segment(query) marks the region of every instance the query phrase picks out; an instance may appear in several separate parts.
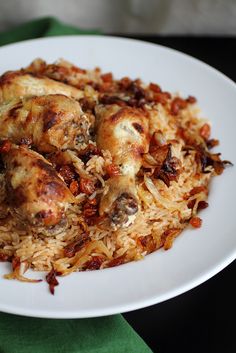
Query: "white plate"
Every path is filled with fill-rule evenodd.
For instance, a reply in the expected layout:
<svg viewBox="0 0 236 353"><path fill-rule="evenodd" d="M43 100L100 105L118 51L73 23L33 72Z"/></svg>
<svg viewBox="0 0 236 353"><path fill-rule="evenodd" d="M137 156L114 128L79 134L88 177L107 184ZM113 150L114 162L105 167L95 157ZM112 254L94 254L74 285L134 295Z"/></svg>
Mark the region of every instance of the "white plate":
<svg viewBox="0 0 236 353"><path fill-rule="evenodd" d="M174 247L168 251L161 250L149 255L142 261L131 263L114 268L91 272L75 273L67 277L59 279L61 285L57 288L54 296L50 295L46 283L31 284L2 279L2 275L9 270L9 264L0 263L0 311L30 316L54 318L79 318L101 316L133 310L155 304L187 291L205 281L228 265L236 256L236 222L235 211L236 189L235 185L236 175L236 167L226 169L223 175L213 180L209 199L210 207L202 212L203 226L198 230L185 230L174 243ZM235 162L236 142L235 134L236 128L236 87L234 83L216 70L197 60L181 53L164 47L135 40L97 36L68 36L46 39L32 40L0 48L0 73L10 69L16 69L26 65L38 56L50 62L62 57L82 67L89 68L100 66L105 72L112 71L117 78L124 76L139 77L146 82L158 82L165 90L179 91L185 96L190 94L196 96L204 113L213 122L213 136L221 140L220 150L224 158ZM38 273L39 278L43 275Z"/></svg>

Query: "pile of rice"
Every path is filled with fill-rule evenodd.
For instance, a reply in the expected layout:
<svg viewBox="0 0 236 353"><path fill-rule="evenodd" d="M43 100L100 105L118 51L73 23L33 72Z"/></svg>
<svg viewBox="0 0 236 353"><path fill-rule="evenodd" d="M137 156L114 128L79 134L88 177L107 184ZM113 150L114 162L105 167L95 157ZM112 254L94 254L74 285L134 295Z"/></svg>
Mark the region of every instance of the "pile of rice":
<svg viewBox="0 0 236 353"><path fill-rule="evenodd" d="M143 156L144 164L137 176L136 182L141 208L133 224L126 228L112 229L108 219L99 217L96 203L103 191L107 175L107 169L113 162L109 151L102 151L98 154L94 153L85 161L76 150L66 150L69 165L73 165L78 176L84 175L95 183L97 189L91 195L81 192L76 196L79 202L69 207L66 214L66 227L50 233L41 232L21 227L16 219L12 216L0 204L0 259L12 262L14 271L5 277L25 280L23 274L28 267L38 271L45 271L60 275L66 275L75 271L90 270L116 266L130 261L139 260L149 253L163 247L167 250L171 247L173 241L189 223L196 228L201 227L201 220L197 215L198 211L208 206L207 202L209 182L213 176L222 172L225 163L220 160L219 154L211 154L208 150L218 144L217 140L210 139L210 124L199 116L199 110L195 103L195 97L182 98L177 95L162 91L157 84L144 85L139 79L134 81L128 78L115 81L110 73L104 74L97 68L91 71L80 69L62 60L56 64L48 65L39 58L24 70L53 78L84 90L85 97L81 103L84 109L92 114L95 105L101 102L107 104L116 102L133 106L146 112L150 121L150 134L160 138L160 144L170 144L172 157L178 161L178 176L167 183L163 179L154 177L150 164L150 155ZM4 176L1 175L0 199L4 198ZM88 143L96 147L95 137ZM89 235L84 242L84 234Z"/></svg>

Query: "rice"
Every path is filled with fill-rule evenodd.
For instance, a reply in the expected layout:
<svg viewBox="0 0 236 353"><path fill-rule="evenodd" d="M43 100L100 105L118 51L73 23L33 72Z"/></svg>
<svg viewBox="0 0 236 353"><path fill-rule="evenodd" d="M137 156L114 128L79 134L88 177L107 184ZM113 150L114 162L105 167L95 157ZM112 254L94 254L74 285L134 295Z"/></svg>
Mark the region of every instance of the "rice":
<svg viewBox="0 0 236 353"><path fill-rule="evenodd" d="M203 146L208 152L207 145L209 140L200 135L203 124L209 124L205 120L199 117L199 110L192 98L192 103L186 104L175 114L171 113L174 101L179 95L173 95L164 102L158 101L155 95L163 93L153 86L145 86L141 81L129 81L136 82L139 89L146 90L146 95L150 97L142 106L143 111L148 112L150 135L160 130L164 138L171 146L171 154L179 164L179 175L174 180L170 180L169 185L162 179L154 177L152 168L142 168L142 172L137 177L136 183L140 206L138 214L133 224L126 228L113 229L110 224L108 218L100 217L96 214L95 220L92 215L87 223L84 219L85 204L91 202L104 192L106 180L106 168L113 162L109 151L105 150L91 156L88 161L83 161L77 150L68 150L63 152L66 156L68 163L73 165L79 177L88 178L96 184L96 189L91 196L81 193L76 196L77 202L69 207L66 212L65 219L66 224L61 228L41 232L29 227L23 228L16 219L6 210L6 206L0 204L0 256L11 261L16 257L20 263L25 262L32 269L38 271L50 271L54 269L59 275L66 275L75 271L91 270L119 265L126 262L140 260L146 255L162 247L169 250L173 241L189 223L192 217L196 217L198 210L207 206L208 189L211 178L217 173L212 162L203 169L197 146ZM88 106L98 101L99 94L106 94L120 97L124 101L128 101L126 88L121 92L114 92L118 85L125 84L125 80L115 81L116 80L104 81L102 73L97 69L80 73L76 75L70 73L71 64L62 61L57 64L67 68L67 82L84 90ZM66 251L86 232L89 236L90 241L83 244L70 257ZM43 71L42 61L30 66L31 72ZM0 197L0 203L4 198L5 192L4 177L0 175L1 180ZM43 75L52 76L52 70L45 64ZM96 205L86 209L91 212L97 212ZM96 142L93 140L88 142L96 147ZM52 77L63 81L63 77ZM223 171L224 163L219 161Z"/></svg>

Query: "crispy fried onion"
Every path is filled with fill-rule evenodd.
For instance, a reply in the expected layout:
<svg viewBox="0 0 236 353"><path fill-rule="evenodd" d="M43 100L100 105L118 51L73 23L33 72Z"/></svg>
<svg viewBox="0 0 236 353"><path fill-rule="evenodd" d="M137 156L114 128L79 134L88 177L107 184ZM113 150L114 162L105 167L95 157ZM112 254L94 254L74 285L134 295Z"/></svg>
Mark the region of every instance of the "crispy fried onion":
<svg viewBox="0 0 236 353"><path fill-rule="evenodd" d="M196 152L195 159L199 166L202 173L210 173L213 169L217 175L221 175L227 165L234 165L230 161L226 160L221 160L220 155L222 154L218 153L214 154L209 152L209 148L210 149L218 145L220 141L213 139L209 139L210 135L208 124L204 124L200 130L200 135L195 135L189 132L182 128L179 128L179 136L184 140L186 145L184 146L183 150L188 152L192 150Z"/></svg>
<svg viewBox="0 0 236 353"><path fill-rule="evenodd" d="M43 280L39 279L33 279L27 278L24 276L23 275L27 270L29 268L29 264L25 261L21 262L19 257L14 257L12 260L12 269L13 271L11 273L4 275L4 278L7 279L14 279L18 280L22 282L35 283L41 282Z"/></svg>
<svg viewBox="0 0 236 353"><path fill-rule="evenodd" d="M82 234L78 236L76 240L75 240L69 244L64 248L64 256L67 257L71 258L71 257L75 256L76 253L86 244L91 241L91 239L88 234L89 233L82 233Z"/></svg>
<svg viewBox="0 0 236 353"><path fill-rule="evenodd" d="M91 241L87 243L72 257L68 259L67 260L71 266L67 269L62 271L60 269L60 260L54 262L54 267L56 271L60 272L62 276L68 275L73 272L77 271L81 269L91 260L94 255L99 254L104 254L106 259L110 260L112 258L112 254L101 240L97 240L95 241Z"/></svg>
<svg viewBox="0 0 236 353"><path fill-rule="evenodd" d="M83 268L85 270L96 270L100 269L101 266L105 259L104 256L94 256L87 262L86 262Z"/></svg>
<svg viewBox="0 0 236 353"><path fill-rule="evenodd" d="M208 203L205 201L208 195L208 190L207 186L202 185L200 186L194 187L194 188L190 190L190 192L185 194L183 198L189 202L187 204L188 208L192 209L192 215L196 215L198 211L199 211L208 207Z"/></svg>
<svg viewBox="0 0 236 353"><path fill-rule="evenodd" d="M1 253L0 251L0 262L6 262L11 261L11 256L7 255L9 254Z"/></svg>
<svg viewBox="0 0 236 353"><path fill-rule="evenodd" d="M164 244L163 246L165 250L167 250L171 248L173 244L174 239L182 232L182 229L174 228L169 228L171 229L167 229L162 235L162 238L164 242Z"/></svg>
<svg viewBox="0 0 236 353"><path fill-rule="evenodd" d="M157 243L153 236L150 234L146 236L140 236L137 241L137 244L144 250L142 251L146 251L147 254L154 252L157 248Z"/></svg>
<svg viewBox="0 0 236 353"><path fill-rule="evenodd" d="M200 146L198 146L194 149L196 149L196 161L201 164L201 169L203 173L208 173L209 171L208 166L212 166L216 174L218 175L222 174L224 170L226 165L232 165L231 161L225 160L221 160L220 156L222 155L219 153L213 154L204 149Z"/></svg>
<svg viewBox="0 0 236 353"><path fill-rule="evenodd" d="M105 267L114 267L119 266L125 263L125 261L126 255L124 254L120 256L115 258L108 262L107 266Z"/></svg>
<svg viewBox="0 0 236 353"><path fill-rule="evenodd" d="M58 286L59 284L59 283L56 277L57 275L61 275L61 273L56 271L55 270L53 266L52 267L52 268L50 272L46 275L46 281L49 285L49 289L52 295L54 295L55 291L55 286Z"/></svg>
<svg viewBox="0 0 236 353"><path fill-rule="evenodd" d="M221 157L221 153L217 153L215 154L211 153L202 145L188 145L184 147L184 150L187 151L193 150L196 152L195 157L196 162L197 162L200 167L202 173L210 173L213 167L214 172L218 175L222 174L224 170L227 165L233 165L230 161L226 160L221 160L220 155Z"/></svg>
<svg viewBox="0 0 236 353"><path fill-rule="evenodd" d="M149 152L143 156L144 163L143 161L143 166L146 168L151 168L153 171L153 176L157 179L161 179L165 183L168 188L171 181L177 181L180 173L181 168L181 164L179 159L175 157L172 157L171 144L160 145L150 146Z"/></svg>

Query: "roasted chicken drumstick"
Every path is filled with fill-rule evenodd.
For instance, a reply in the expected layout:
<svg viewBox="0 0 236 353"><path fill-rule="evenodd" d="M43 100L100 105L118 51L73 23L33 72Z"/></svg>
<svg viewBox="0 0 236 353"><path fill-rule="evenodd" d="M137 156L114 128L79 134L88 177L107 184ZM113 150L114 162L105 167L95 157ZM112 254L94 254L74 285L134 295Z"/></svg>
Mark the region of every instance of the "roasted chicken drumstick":
<svg viewBox="0 0 236 353"><path fill-rule="evenodd" d="M117 175L110 178L106 183L105 190L100 203L100 215L108 214L111 220L111 224L117 227L123 227L127 226L133 222L137 213L139 207L135 182L135 177L141 167L142 157L142 153L147 153L149 145L148 120L144 113L138 109L127 107L121 107L117 105L109 105L105 106L101 105L96 108L96 121L97 145L100 149L109 150L113 158L113 162L120 167L121 175Z"/></svg>
<svg viewBox="0 0 236 353"><path fill-rule="evenodd" d="M0 122L1 126L0 133L0 139L8 139L17 144L25 141L35 146L38 152L47 153L68 148L72 149L89 140L89 129L92 123L92 118L84 114L79 103L76 101L63 95L58 94L36 97L31 97L13 100L7 103L0 105Z"/></svg>
<svg viewBox="0 0 236 353"><path fill-rule="evenodd" d="M74 87L68 85L43 76L27 73L19 71L9 71L0 77L0 103L6 101L19 97L30 96L38 96L50 94L62 94L75 99L79 99L83 97L83 91L79 90Z"/></svg>
<svg viewBox="0 0 236 353"><path fill-rule="evenodd" d="M11 208L11 212L23 223L38 226L49 227L58 224L62 219L65 211L70 203L76 201L70 191L47 160L39 154L29 149L25 146L20 146L12 145L8 151L1 154L6 171L5 172L7 202Z"/></svg>

